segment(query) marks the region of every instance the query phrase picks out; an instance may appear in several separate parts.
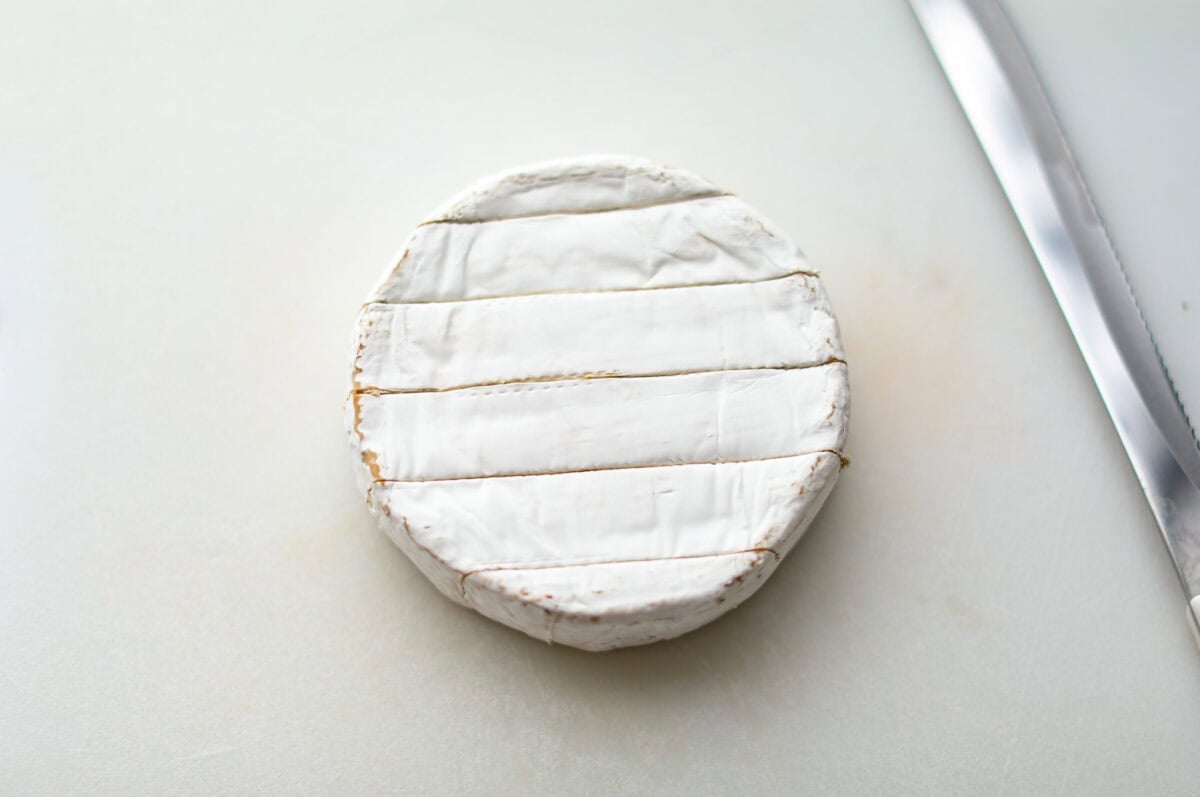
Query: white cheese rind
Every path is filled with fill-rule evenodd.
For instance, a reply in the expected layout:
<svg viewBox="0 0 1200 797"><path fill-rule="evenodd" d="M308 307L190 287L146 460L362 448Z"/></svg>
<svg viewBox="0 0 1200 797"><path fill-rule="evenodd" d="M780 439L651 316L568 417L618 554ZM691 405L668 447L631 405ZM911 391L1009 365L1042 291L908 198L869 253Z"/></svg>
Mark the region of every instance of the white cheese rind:
<svg viewBox="0 0 1200 797"><path fill-rule="evenodd" d="M842 448L849 391L844 363L794 370L729 371L662 377L593 379L481 387L438 393L408 393L359 396L360 431L365 441L396 441L373 449L377 480L442 480L687 463L744 461Z"/></svg>
<svg viewBox="0 0 1200 797"><path fill-rule="evenodd" d="M398 391L445 389L518 380L550 379L586 375L655 375L680 372L764 368L792 368L816 365L843 358L836 323L818 278L796 275L764 282L638 291L531 295L481 301L369 305L360 316L362 350L358 355L356 381L360 388Z"/></svg>
<svg viewBox="0 0 1200 797"><path fill-rule="evenodd" d="M770 279L811 269L800 252L784 233L735 196L721 196L648 207L578 215L552 215L476 224L428 223L415 230L396 266L385 273L369 302L430 302L554 292L611 291Z"/></svg>
<svg viewBox="0 0 1200 797"><path fill-rule="evenodd" d="M398 266L387 273L360 315L346 423L361 460L359 480L388 535L448 598L540 639L596 651L671 638L712 620L752 594L799 538L832 489L841 467L850 398L838 330L820 283L792 241L748 206L693 175L635 159L599 156L522 168L481 182L452 200L414 233Z"/></svg>
<svg viewBox="0 0 1200 797"><path fill-rule="evenodd" d="M466 606L470 605L465 597L462 584L463 574L449 567L429 550L420 546L408 531L409 527L404 516L393 515L387 507L379 507L369 501L369 505L378 512L381 527L394 544L414 563L423 575L445 596L456 603Z"/></svg>
<svg viewBox="0 0 1200 797"><path fill-rule="evenodd" d="M424 482L382 482L371 487L370 500L391 516L402 518L411 540L451 569L463 574L485 569L560 566L638 559L667 559L783 547L793 525L807 519L837 475L841 459L834 453L821 452L755 462L704 464L587 471L551 475Z"/></svg>
<svg viewBox="0 0 1200 797"><path fill-rule="evenodd" d="M482 614L547 642L569 645L593 652L670 639L704 625L737 606L757 590L778 564L779 558L769 551L751 551L710 557L629 562L559 568L491 571L475 573L464 581L465 599Z"/></svg>
<svg viewBox="0 0 1200 797"><path fill-rule="evenodd" d="M511 170L481 180L449 200L430 216L430 221L447 221L471 222L514 218L555 213L584 213L678 201L720 193L716 186L689 172L665 167L651 161L620 156L597 155L584 158L561 159Z"/></svg>

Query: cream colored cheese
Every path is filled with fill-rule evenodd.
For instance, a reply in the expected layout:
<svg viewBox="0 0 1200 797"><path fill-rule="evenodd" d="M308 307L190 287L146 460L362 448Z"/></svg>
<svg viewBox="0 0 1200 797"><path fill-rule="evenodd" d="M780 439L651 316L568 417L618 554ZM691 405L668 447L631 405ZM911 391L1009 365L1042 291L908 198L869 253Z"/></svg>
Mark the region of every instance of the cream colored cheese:
<svg viewBox="0 0 1200 797"><path fill-rule="evenodd" d="M836 480L841 465L849 402L847 376L836 322L819 280L787 237L741 201L693 175L635 159L599 156L520 169L483 181L447 203L414 233L396 267L388 271L360 314L348 414L351 438L361 458L360 481L389 535L448 597L540 639L598 650L671 638L712 620L752 594L802 534Z"/></svg>

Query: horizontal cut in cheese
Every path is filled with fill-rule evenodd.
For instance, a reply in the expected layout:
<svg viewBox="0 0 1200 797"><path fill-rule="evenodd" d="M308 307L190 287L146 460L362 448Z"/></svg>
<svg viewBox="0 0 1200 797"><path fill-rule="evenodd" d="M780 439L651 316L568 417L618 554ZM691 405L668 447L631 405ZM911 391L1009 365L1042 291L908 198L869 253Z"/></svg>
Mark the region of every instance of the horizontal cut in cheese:
<svg viewBox="0 0 1200 797"><path fill-rule="evenodd" d="M789 237L740 200L692 174L630 157L594 156L518 169L482 181L448 202L413 233L397 266L387 271L360 314L346 412L364 491L390 537L446 597L535 637L593 651L671 638L710 621L750 596L794 546L837 482L850 407L847 374L838 328L820 281Z"/></svg>
<svg viewBox="0 0 1200 797"><path fill-rule="evenodd" d="M649 290L633 292L534 295L478 301L423 304L379 304L367 306L361 317L360 339L365 344L357 359L357 384L362 390L411 391L588 375L628 376L755 368L796 368L822 364L842 357L836 323L818 279L804 274L762 282Z"/></svg>

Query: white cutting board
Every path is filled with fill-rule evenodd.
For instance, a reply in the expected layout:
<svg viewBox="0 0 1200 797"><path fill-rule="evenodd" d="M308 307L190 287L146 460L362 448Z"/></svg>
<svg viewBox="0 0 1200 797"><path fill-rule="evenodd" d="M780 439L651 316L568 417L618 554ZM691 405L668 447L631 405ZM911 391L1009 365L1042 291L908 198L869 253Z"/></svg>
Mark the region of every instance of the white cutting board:
<svg viewBox="0 0 1200 797"><path fill-rule="evenodd" d="M0 40L0 693L0 791L15 793L407 793L524 794L939 793L1192 794L1200 777L1200 658L1185 628L1183 598L1121 449L1044 281L915 23L902 2L818 3L205 4L11 5ZM724 620L673 643L597 656L540 644L445 602L374 527L354 488L339 409L356 306L415 222L470 179L513 164L592 151L629 152L673 162L735 190L795 235L824 274L844 328L853 382L852 465L808 536L760 594ZM1020 2L1013 9L1178 377L1199 398L1197 361L1200 93L1200 16L1194 3Z"/></svg>

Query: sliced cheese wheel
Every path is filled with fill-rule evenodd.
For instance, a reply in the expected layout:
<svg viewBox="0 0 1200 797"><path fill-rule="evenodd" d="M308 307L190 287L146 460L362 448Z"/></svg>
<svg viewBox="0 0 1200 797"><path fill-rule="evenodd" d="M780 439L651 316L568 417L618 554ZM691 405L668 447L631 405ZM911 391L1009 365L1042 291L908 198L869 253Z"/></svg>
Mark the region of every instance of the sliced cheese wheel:
<svg viewBox="0 0 1200 797"><path fill-rule="evenodd" d="M819 279L787 236L740 200L687 172L628 157L595 156L525 167L484 180L447 202L414 232L396 266L388 270L359 315L347 419L363 489L388 534L447 597L537 638L592 651L670 639L709 622L749 597L787 554L818 511L841 471L850 395L838 327Z"/></svg>

